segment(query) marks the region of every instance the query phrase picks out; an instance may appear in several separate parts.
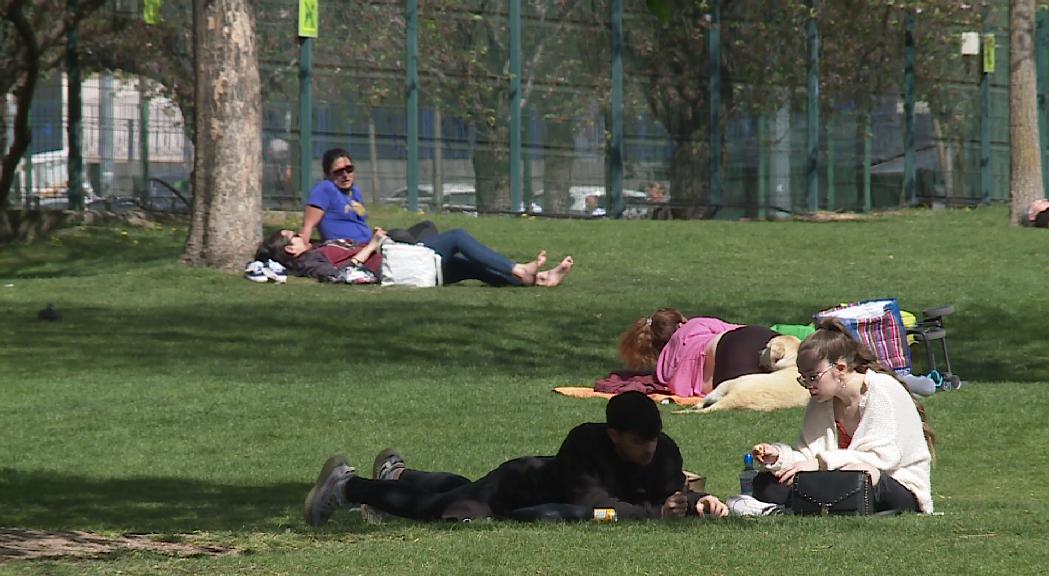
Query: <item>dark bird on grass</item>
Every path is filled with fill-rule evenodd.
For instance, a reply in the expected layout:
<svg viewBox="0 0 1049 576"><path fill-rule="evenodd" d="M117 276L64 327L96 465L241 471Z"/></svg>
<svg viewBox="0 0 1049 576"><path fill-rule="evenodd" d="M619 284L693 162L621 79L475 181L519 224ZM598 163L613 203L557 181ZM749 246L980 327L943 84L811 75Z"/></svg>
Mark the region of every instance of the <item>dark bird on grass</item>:
<svg viewBox="0 0 1049 576"><path fill-rule="evenodd" d="M49 303L46 307L38 312L38 320L57 321L61 320L61 315L59 311L55 308L53 304Z"/></svg>

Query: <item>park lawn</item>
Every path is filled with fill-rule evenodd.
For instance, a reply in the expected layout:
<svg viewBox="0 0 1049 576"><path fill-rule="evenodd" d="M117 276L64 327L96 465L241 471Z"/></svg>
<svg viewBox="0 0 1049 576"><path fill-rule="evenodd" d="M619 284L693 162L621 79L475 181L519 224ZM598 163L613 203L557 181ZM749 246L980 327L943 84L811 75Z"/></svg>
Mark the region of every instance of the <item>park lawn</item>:
<svg viewBox="0 0 1049 576"><path fill-rule="evenodd" d="M123 552L102 559L0 562L0 574L319 574L686 574L1042 574L1049 561L1046 488L1049 399L1049 336L1044 315L1049 308L1049 232L1006 227L1005 209L910 211L854 223L587 221L437 216L440 228L461 227L515 259L526 260L544 246L553 260L572 253L577 268L559 289L493 289L473 283L431 290L333 286L292 278L287 285L260 285L214 270L189 269L177 264L185 223L146 229L70 228L38 244L0 248L0 527L154 534L163 539L209 542L238 547L241 555L180 559L147 552ZM616 366L615 338L628 323L661 305L752 324L806 323L812 312L839 302L895 295L907 310L952 303L958 311L946 318L954 370L969 382L962 390L940 393L924 401L939 439L932 486L939 516L857 519L744 518L589 525L489 523L426 525L397 520L371 527L354 514L340 512L329 527L309 530L301 520L302 499L327 455L341 451L368 476L373 455L386 445L400 448L411 466L479 475L511 456L552 453L573 424L603 418L603 402L562 398L549 391L557 385L587 386ZM687 468L706 475L708 490L723 497L737 492L741 453L758 440L794 440L802 410L679 415L664 407L665 429L681 446ZM372 220L389 228L412 223L411 215L378 211ZM58 323L38 322L36 311L52 302L64 317Z"/></svg>

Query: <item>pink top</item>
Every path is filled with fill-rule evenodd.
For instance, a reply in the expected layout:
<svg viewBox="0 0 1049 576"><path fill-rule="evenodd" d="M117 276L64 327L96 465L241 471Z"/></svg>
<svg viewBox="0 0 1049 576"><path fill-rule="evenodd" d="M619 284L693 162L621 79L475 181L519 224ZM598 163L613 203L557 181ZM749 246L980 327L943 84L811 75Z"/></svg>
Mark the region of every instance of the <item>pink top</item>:
<svg viewBox="0 0 1049 576"><path fill-rule="evenodd" d="M728 323L714 317L696 317L689 320L675 332L658 357L656 368L656 375L659 382L666 384L674 395L686 397L703 395L703 371L708 344L719 335L742 326Z"/></svg>

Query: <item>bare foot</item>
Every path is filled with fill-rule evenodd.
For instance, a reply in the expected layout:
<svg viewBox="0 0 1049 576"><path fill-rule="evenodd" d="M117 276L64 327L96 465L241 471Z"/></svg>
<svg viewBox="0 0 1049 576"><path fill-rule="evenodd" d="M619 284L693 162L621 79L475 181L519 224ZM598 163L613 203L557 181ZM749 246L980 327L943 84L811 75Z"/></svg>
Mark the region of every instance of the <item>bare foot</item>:
<svg viewBox="0 0 1049 576"><path fill-rule="evenodd" d="M532 285L536 283L539 270L547 262L547 254L545 250L541 250L538 254L535 260L524 264L515 264L512 272L514 276L521 280L524 285Z"/></svg>
<svg viewBox="0 0 1049 576"><path fill-rule="evenodd" d="M559 285L570 272L574 263L572 256L567 256L560 264L553 268L536 274L536 285L546 287L553 287Z"/></svg>

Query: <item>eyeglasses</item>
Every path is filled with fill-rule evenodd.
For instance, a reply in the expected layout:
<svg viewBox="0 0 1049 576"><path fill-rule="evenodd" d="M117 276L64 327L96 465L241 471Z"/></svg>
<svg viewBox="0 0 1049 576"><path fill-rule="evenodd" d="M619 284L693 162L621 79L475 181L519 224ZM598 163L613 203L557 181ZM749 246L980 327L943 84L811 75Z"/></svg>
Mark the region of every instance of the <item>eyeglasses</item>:
<svg viewBox="0 0 1049 576"><path fill-rule="evenodd" d="M349 165L332 171L332 175L335 177L340 177L354 173L355 168L353 165Z"/></svg>
<svg viewBox="0 0 1049 576"><path fill-rule="evenodd" d="M827 372L835 367L832 365L814 375L809 376L801 375L798 376L797 381L799 385L805 388L810 388Z"/></svg>

